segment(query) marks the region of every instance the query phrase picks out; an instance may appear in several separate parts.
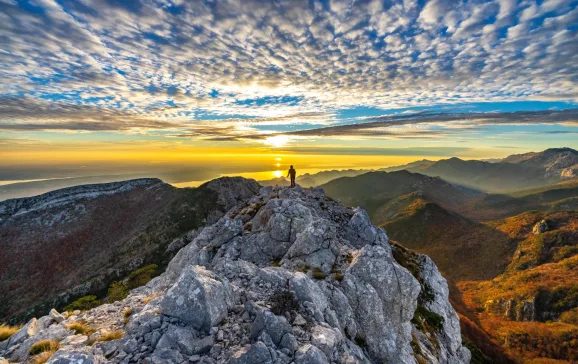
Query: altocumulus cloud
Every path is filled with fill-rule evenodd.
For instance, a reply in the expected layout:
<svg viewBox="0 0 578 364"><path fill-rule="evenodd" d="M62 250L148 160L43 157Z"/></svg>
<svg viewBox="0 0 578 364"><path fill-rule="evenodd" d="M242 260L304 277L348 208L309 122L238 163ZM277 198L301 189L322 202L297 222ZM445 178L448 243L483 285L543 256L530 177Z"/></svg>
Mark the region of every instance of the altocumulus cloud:
<svg viewBox="0 0 578 364"><path fill-rule="evenodd" d="M492 115L435 115L367 121L369 125L337 125L336 111L354 107L392 108L472 102L530 100L578 100L578 0L415 1L221 0L217 1L151 0L38 0L30 1L0 0L0 98L0 131L48 130L123 131L155 132L160 129L172 131L165 135L210 138L214 140L257 139L280 133L279 125L296 127L287 133L297 136L358 134L362 135L420 137L420 130L410 134L392 129L394 125L452 123L456 129L472 129L488 123L538 123L536 115L512 114ZM576 122L575 114L540 114L541 122ZM427 135L446 134L450 131L429 130Z"/></svg>

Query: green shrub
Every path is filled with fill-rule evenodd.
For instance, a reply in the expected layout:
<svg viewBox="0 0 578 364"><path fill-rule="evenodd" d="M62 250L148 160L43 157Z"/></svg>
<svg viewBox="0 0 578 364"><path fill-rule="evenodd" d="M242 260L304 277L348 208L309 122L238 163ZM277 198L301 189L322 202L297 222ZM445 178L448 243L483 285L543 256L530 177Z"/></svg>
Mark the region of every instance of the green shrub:
<svg viewBox="0 0 578 364"><path fill-rule="evenodd" d="M131 273L130 274L127 279L128 288L133 289L147 284L154 276L158 267L159 266L155 264L151 264L140 268Z"/></svg>
<svg viewBox="0 0 578 364"><path fill-rule="evenodd" d="M87 295L89 296L84 296L74 301L63 309L66 311L72 311L79 310L83 311L91 309L100 305L100 302L95 295Z"/></svg>
<svg viewBox="0 0 578 364"><path fill-rule="evenodd" d="M108 289L107 297L109 302L113 302L122 300L127 297L129 293L129 289L125 283L121 281L117 281L112 283Z"/></svg>
<svg viewBox="0 0 578 364"><path fill-rule="evenodd" d="M412 321L413 324L421 328L425 331L441 331L443 328L444 320L443 316L427 310L423 305L419 304L414 314Z"/></svg>
<svg viewBox="0 0 578 364"><path fill-rule="evenodd" d="M273 294L269 299L271 306L271 311L276 315L285 315L283 314L299 310L299 304L292 291L283 291Z"/></svg>

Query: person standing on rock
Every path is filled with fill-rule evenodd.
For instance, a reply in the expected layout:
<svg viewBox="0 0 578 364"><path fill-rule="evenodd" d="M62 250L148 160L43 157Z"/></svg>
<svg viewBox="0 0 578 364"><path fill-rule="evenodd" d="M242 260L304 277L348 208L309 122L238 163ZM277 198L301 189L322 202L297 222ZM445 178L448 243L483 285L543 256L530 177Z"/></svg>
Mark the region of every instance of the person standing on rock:
<svg viewBox="0 0 578 364"><path fill-rule="evenodd" d="M291 165L289 170L288 171L288 178L290 175L291 182L291 186L289 187L295 187L295 183L296 171L293 166L294 165Z"/></svg>

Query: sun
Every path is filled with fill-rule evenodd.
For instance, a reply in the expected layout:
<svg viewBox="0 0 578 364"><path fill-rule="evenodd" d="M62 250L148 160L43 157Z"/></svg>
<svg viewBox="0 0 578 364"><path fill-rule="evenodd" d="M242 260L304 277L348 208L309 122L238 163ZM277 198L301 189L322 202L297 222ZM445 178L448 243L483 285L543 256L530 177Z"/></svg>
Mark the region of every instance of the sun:
<svg viewBox="0 0 578 364"><path fill-rule="evenodd" d="M264 141L265 143L274 147L277 148L285 146L289 141L289 137L287 136L281 135L277 135L275 136L267 137Z"/></svg>
<svg viewBox="0 0 578 364"><path fill-rule="evenodd" d="M282 172L279 170L275 170L277 171L273 171L273 174L275 178L279 178L282 177Z"/></svg>

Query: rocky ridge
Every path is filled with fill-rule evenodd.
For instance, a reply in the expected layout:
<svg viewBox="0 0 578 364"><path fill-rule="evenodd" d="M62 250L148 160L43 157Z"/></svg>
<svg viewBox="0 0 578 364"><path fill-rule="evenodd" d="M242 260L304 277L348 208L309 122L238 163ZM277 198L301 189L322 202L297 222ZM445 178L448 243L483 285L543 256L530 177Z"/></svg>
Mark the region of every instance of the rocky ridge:
<svg viewBox="0 0 578 364"><path fill-rule="evenodd" d="M255 181L242 178L226 177L214 180L196 188L177 188L154 178L71 187L32 197L8 200L0 203L0 316L0 321L19 322L47 312L53 307L60 309L79 297L87 295L102 295L111 283L123 279L137 268L150 264L165 266L185 242L181 243L192 230L215 222L234 206L253 197L260 187Z"/></svg>
<svg viewBox="0 0 578 364"><path fill-rule="evenodd" d="M43 210L73 203L80 200L87 199L94 199L104 195L111 195L129 191L140 186L145 186L150 189L159 188L166 186L164 182L159 179L153 178L144 178L126 181L114 182L101 184L85 185L66 188L57 190L33 197L10 199L0 203L0 222L9 217L21 215L31 212Z"/></svg>
<svg viewBox="0 0 578 364"><path fill-rule="evenodd" d="M570 148L552 148L539 152L533 152L516 155L512 155L503 160L504 162L521 164L526 165L543 168L545 178L553 177L564 178L571 178L575 177L578 170L578 151Z"/></svg>
<svg viewBox="0 0 578 364"><path fill-rule="evenodd" d="M15 362L27 362L31 345L43 339L59 340L60 348L47 363L255 363L469 363L471 353L462 346L459 320L448 300L448 286L431 259L389 244L386 232L373 226L364 210L348 208L325 196L322 189L264 187L246 203L240 203L212 225L190 236L194 239L178 252L163 274L142 287L133 290L125 300L100 306L92 310L61 315L54 310L47 316L32 320L8 340L0 344L0 356ZM80 321L96 330L91 335L75 334L69 325ZM122 330L124 337L115 340L99 341L107 333Z"/></svg>

